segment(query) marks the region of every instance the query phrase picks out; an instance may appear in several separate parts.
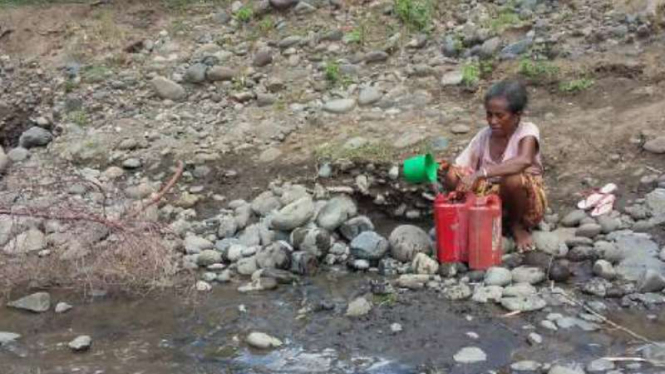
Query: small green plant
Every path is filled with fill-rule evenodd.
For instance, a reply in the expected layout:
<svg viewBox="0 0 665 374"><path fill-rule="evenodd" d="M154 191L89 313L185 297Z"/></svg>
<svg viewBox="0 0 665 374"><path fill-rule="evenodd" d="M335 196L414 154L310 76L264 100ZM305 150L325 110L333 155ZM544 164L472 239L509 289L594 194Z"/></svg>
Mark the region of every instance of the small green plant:
<svg viewBox="0 0 665 374"><path fill-rule="evenodd" d="M468 87L475 86L479 81L481 77L481 71L479 63L471 63L465 64L462 68L462 83Z"/></svg>
<svg viewBox="0 0 665 374"><path fill-rule="evenodd" d="M363 37L360 30L358 29L354 29L354 30L348 33L344 36L343 41L348 44L352 44L354 43L358 44L362 44Z"/></svg>
<svg viewBox="0 0 665 374"><path fill-rule="evenodd" d="M397 16L407 27L421 31L428 29L431 24L434 8L431 0L394 0L394 11Z"/></svg>
<svg viewBox="0 0 665 374"><path fill-rule="evenodd" d="M553 64L546 61L538 60L533 60L529 58L525 58L520 61L519 66L519 74L531 79L538 80L552 79L556 77L559 72L559 68Z"/></svg>
<svg viewBox="0 0 665 374"><path fill-rule="evenodd" d="M100 65L94 65L86 67L82 70L81 76L83 81L89 83L98 83L103 81L107 76L111 74L111 71L106 66Z"/></svg>
<svg viewBox="0 0 665 374"><path fill-rule="evenodd" d="M86 127L89 123L89 118L87 114L84 110L76 110L78 111L73 111L67 114L67 119L73 123L81 127Z"/></svg>
<svg viewBox="0 0 665 374"><path fill-rule="evenodd" d="M74 91L78 86L78 84L76 81L69 79L64 83L64 87L65 93L70 93Z"/></svg>
<svg viewBox="0 0 665 374"><path fill-rule="evenodd" d="M264 18L259 22L258 27L259 30L261 34L265 36L269 34L275 27L275 25L274 20L270 17L269 16Z"/></svg>
<svg viewBox="0 0 665 374"><path fill-rule="evenodd" d="M325 77L327 81L334 85L340 82L341 78L341 74L339 64L334 61L330 61L326 63L325 68Z"/></svg>
<svg viewBox="0 0 665 374"><path fill-rule="evenodd" d="M586 78L582 78L569 81L565 82L561 82L559 86L559 90L566 93L577 93L583 91L591 87L596 83L592 79Z"/></svg>
<svg viewBox="0 0 665 374"><path fill-rule="evenodd" d="M234 77L232 81L232 83L234 90L239 91L243 90L246 86L246 77L243 75L239 75L241 76Z"/></svg>
<svg viewBox="0 0 665 374"><path fill-rule="evenodd" d="M495 32L501 33L506 29L515 26L520 25L521 21L518 14L517 14L511 9L503 9L490 23L490 29Z"/></svg>
<svg viewBox="0 0 665 374"><path fill-rule="evenodd" d="M389 306L393 306L397 303L398 299L398 297L396 293L388 293L390 294L380 295L375 295L374 297L374 301L377 305L381 306L385 305Z"/></svg>
<svg viewBox="0 0 665 374"><path fill-rule="evenodd" d="M238 21L245 23L247 23L252 19L253 15L253 11L250 7L246 6L242 6L236 13L235 16Z"/></svg>

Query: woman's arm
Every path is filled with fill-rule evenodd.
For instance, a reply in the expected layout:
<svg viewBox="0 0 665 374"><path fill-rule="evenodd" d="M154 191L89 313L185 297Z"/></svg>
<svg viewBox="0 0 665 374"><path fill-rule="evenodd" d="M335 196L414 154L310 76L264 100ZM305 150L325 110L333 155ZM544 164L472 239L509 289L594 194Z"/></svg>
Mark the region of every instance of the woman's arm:
<svg viewBox="0 0 665 374"><path fill-rule="evenodd" d="M528 136L520 140L519 147L519 155L498 165L481 169L470 175L463 178L458 185L458 189L463 192L469 191L479 179L505 176L518 174L524 171L533 165L533 161L536 155L539 145L537 139L532 136Z"/></svg>

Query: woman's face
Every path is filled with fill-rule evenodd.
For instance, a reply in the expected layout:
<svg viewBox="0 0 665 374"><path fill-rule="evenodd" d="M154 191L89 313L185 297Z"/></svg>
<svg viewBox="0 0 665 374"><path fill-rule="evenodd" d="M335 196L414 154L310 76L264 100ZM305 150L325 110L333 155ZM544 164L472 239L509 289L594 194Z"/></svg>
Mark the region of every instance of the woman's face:
<svg viewBox="0 0 665 374"><path fill-rule="evenodd" d="M486 115L488 124L490 127L493 135L501 136L502 137L511 135L518 125L520 121L521 113L514 113L510 111L508 100L504 97L495 97L488 102L486 106Z"/></svg>

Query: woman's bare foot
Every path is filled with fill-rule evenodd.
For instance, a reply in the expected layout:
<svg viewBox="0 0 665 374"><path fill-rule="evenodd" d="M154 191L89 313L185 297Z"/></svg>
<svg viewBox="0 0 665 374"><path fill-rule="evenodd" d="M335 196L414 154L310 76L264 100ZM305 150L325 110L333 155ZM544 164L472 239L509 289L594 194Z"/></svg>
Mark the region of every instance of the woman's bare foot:
<svg viewBox="0 0 665 374"><path fill-rule="evenodd" d="M516 246L519 252L526 252L530 251L534 249L534 245L532 237L529 231L522 225L518 223L511 226L511 230L516 243Z"/></svg>

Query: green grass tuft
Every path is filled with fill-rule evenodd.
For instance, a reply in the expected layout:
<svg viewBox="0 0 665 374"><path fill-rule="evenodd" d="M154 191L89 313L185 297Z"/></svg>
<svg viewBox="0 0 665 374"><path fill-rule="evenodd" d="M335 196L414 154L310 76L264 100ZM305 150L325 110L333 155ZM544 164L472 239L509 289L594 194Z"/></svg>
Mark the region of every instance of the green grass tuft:
<svg viewBox="0 0 665 374"><path fill-rule="evenodd" d="M592 79L586 78L582 78L569 81L560 83L559 88L560 91L566 93L577 93L588 89L592 87L595 83Z"/></svg>
<svg viewBox="0 0 665 374"><path fill-rule="evenodd" d="M518 73L530 79L540 81L544 80L555 79L559 73L559 68L553 64L547 61L537 60L533 60L529 58L525 58L520 61Z"/></svg>
<svg viewBox="0 0 665 374"><path fill-rule="evenodd" d="M253 16L253 11L250 7L244 6L242 6L235 15L236 19L241 22L246 23L250 22Z"/></svg>
<svg viewBox="0 0 665 374"><path fill-rule="evenodd" d="M423 31L430 28L432 21L434 9L433 2L430 0L394 0L394 11L398 18L409 28L419 31Z"/></svg>

